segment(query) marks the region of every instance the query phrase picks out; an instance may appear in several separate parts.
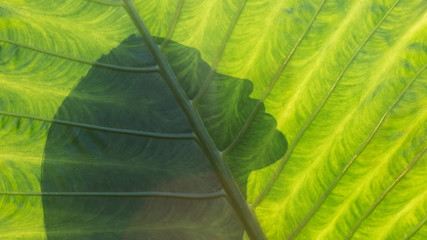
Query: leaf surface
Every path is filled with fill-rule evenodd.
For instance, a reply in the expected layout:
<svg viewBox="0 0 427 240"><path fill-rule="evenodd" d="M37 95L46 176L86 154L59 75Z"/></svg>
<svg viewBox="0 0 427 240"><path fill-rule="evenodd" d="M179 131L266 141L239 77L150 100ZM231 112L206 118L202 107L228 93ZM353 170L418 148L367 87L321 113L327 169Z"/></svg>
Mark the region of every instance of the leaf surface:
<svg viewBox="0 0 427 240"><path fill-rule="evenodd" d="M213 170L197 142L185 117L157 68L156 63L142 39L135 34L135 25L121 15L128 16L120 7L87 2L74 10L91 25L90 16L94 10L107 9L111 11L111 17L104 13L97 18L117 17L117 32L111 33L119 40L118 31L125 37L118 45L96 46L97 38L84 39L85 35L82 28L81 36L75 35L82 43L75 43L83 46L85 41L96 41L92 44L99 48L97 53L87 52L68 52L55 42L51 46L31 45L12 33L2 40L6 49L4 53L9 59L4 66L10 73L4 75L4 81L16 88L2 96L8 102L2 112L5 135L11 134L13 141L3 141L5 151L10 159L3 161L13 164L20 162L20 153L25 152L24 157L35 161L30 169L15 165L11 166L13 172L5 176L5 181L19 180L16 185L5 184L1 192L6 203L3 207L11 214L3 217L5 229L3 237L16 237L27 231L28 238L73 239L77 237L114 239L121 238L137 239L141 236L152 239L212 239L234 239L242 237L242 226L227 201ZM206 96L196 108L200 111L209 131L223 131L223 122L227 123L226 127L235 130L224 137L218 133L214 138L219 147L232 139L242 122L240 114L247 115L256 101L248 97L252 89L251 82L217 73L216 88L206 90ZM190 98L193 89L203 84L203 79L210 71L209 65L202 60L197 50L170 41L165 53L181 84ZM244 168L233 168L239 183L230 182L245 190L249 173L273 162L274 158L249 161L255 151L241 156L241 162L249 162ZM281 133L275 130L275 121L270 115L259 115L266 119L257 126L265 132L274 132L272 136L285 143L275 152L282 156L287 143ZM71 24L75 19L44 12L40 17L46 15L63 28L80 27ZM25 95L26 89L11 81L13 77L18 78L21 68L31 85L27 86L35 95ZM56 75L48 72L38 76L26 64L33 54L35 69L50 67ZM222 112L222 108L211 108L212 103L235 105L243 110ZM56 33L62 30L50 22L39 31ZM236 97L229 99L225 91L231 92ZM100 29L92 35L102 35L104 29ZM15 5L5 9L12 11L19 8ZM18 105L13 102L26 100L26 104ZM38 145L32 150L27 147L30 143ZM14 208L17 203L23 204L26 208ZM18 68L13 65L12 61L24 65ZM258 150L263 147L251 142ZM27 181L33 185L25 188ZM71 43L62 43L64 48ZM69 84L69 88L64 88L64 83ZM29 221L31 215L38 216ZM23 226L15 222L26 222ZM13 134L14 130L23 133ZM156 38L160 43L164 39Z"/></svg>
<svg viewBox="0 0 427 240"><path fill-rule="evenodd" d="M139 14L166 57L173 72L202 122L212 141L234 177L235 183L251 205L268 239L423 239L426 235L426 176L427 116L427 53L426 44L427 6L423 0L310 1L229 1L225 0L175 1L134 1ZM33 192L168 192L209 193L220 189L221 185L202 150L187 134L193 130L159 74L149 71L135 73L135 68L150 68L156 64L126 13L120 6L103 5L102 1L60 2L42 1L36 5L17 1L0 5L3 27L0 33L2 62L1 83L2 139L1 143L2 191ZM142 234L153 239L183 238L188 239L240 239L242 228L225 198L186 200L145 198L73 197L63 203L62 197L5 195L1 197L3 213L0 222L6 229L0 236L25 236L31 239L82 236L92 237L102 232L109 236L133 239ZM71 126L59 121L74 122L109 128L106 130ZM21 114L56 120L50 122L30 119ZM166 134L178 139L160 139L152 134ZM33 46L32 50L17 41Z"/></svg>

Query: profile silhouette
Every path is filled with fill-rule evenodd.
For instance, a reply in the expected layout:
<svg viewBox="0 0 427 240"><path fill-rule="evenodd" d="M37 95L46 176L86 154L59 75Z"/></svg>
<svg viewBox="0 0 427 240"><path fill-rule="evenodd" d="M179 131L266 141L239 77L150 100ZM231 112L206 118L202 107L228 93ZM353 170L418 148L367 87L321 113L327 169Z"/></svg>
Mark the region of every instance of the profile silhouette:
<svg viewBox="0 0 427 240"><path fill-rule="evenodd" d="M217 191L222 187L198 144L193 139L163 139L102 131L91 129L52 124L46 141L42 171L42 192L158 192L209 193ZM128 197L43 196L44 219L48 239L241 239L243 230L232 209L224 198L196 200L162 198ZM79 82L62 104L55 115L55 119L70 121L120 129L166 133L188 133L192 131L183 113L159 73L123 71L94 66ZM201 117L218 148L222 150L231 143L238 133L257 101L248 97L252 90L252 82L217 73L197 107ZM241 191L245 195L247 179L251 171L263 168L273 163L283 155L287 147L286 139L276 128L276 120L261 109L252 126L234 151L229 154L226 160ZM192 99L200 89L209 70L209 65L203 61L198 50L170 41L165 51L171 66L188 96ZM108 54L101 57L98 62L135 67L151 66L155 64L141 38L131 35ZM266 141L276 141L274 148L266 145Z"/></svg>

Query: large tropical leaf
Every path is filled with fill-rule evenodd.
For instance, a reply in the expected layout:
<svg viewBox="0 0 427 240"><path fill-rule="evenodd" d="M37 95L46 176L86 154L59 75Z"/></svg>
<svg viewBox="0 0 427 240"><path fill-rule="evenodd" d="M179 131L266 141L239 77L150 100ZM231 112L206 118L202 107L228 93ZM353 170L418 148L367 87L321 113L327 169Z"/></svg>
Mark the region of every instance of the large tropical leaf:
<svg viewBox="0 0 427 240"><path fill-rule="evenodd" d="M25 1L16 0L0 2L0 135L0 239L242 239L244 229L252 239L264 239L258 221L268 239L422 239L427 237L426 217L427 81L425 70L427 62L427 5L424 0L295 0L287 1L175 0L140 0L119 2L99 1Z"/></svg>

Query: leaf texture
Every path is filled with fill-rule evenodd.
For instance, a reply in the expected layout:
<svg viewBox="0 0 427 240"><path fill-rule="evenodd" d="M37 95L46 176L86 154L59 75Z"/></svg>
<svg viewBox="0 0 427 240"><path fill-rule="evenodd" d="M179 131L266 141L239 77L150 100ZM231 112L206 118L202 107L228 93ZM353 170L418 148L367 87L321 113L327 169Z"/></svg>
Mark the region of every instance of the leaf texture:
<svg viewBox="0 0 427 240"><path fill-rule="evenodd" d="M321 0L259 1L203 0L195 1L148 0L135 2L137 10L166 57L173 71L221 155L226 162L239 188L250 204L268 239L423 239L426 235L426 176L427 115L426 40L427 6L423 0L354 0L349 1ZM1 192L164 192L209 193L222 188L206 158L191 136L192 129L156 70L156 64L120 3L98 1L28 2L0 3L0 53L2 61L0 75L1 146L0 150ZM241 239L243 229L225 198L189 200L161 198L74 197L1 195L0 237L37 239L44 238L73 239L77 236L134 239L145 236L151 239ZM86 126L72 126L70 122Z"/></svg>
<svg viewBox="0 0 427 240"><path fill-rule="evenodd" d="M265 105L267 113L273 115L278 123L277 127L289 141L289 151L273 165L251 173L248 186L248 201L254 203L257 215L269 239L297 238L302 239L335 239L346 238L354 228L356 239L401 239L419 226L413 237L426 235L422 224L425 218L425 191L407 188L413 195L393 195L393 189L355 230L354 227L380 196L426 145L425 93L426 41L426 9L423 1L402 1L247 1L217 66L217 72L250 80L254 86L251 97L260 99ZM183 5L182 25L178 24L172 39L200 49L203 58L208 62L215 63L214 54L203 48L215 42L211 39L203 41L212 29L216 29L218 35L227 31L216 26L199 24L202 19L192 21L196 28L207 28L195 33L198 37L185 38L185 28L191 25L184 15L186 7L196 12L194 7L190 3ZM424 181L420 180L426 172L419 162L396 184L395 189L413 176L416 184L425 189ZM387 203L389 198L402 202L396 209L386 211L379 208ZM384 214L394 221L392 227L379 217L375 217L376 225L368 224L376 214ZM223 4L218 3L214 12ZM203 15L199 18L208 18L212 16ZM216 40L217 49L221 44ZM407 212L399 214L405 208Z"/></svg>
<svg viewBox="0 0 427 240"><path fill-rule="evenodd" d="M26 224L26 228L36 229L37 234L29 237L53 239L98 238L115 239L119 238L138 239L142 236L151 239L241 239L242 227L226 199L214 172L198 146L192 131L178 105L156 68L156 63L142 40L129 31L130 36L109 52L98 59L92 60L86 56L74 56L20 42L14 39L2 39L6 46L56 60L63 60L60 67L76 64L82 78L72 76L54 77L59 81L68 81L76 84L65 91L55 115L49 115L43 107L47 100L39 103L28 103L40 108L30 111L10 103L18 110L5 109L1 112L5 122L5 129L14 129L13 121L27 121L29 126L42 134L38 147L44 148L44 152L38 156L28 151L29 156L40 161L30 171L24 172L24 176L34 176L34 187L26 189L6 185L2 190L2 197L10 203L4 206L18 220L4 217L9 227L3 237L20 236L19 225L13 222L29 218L26 211L19 213L20 209L14 209L9 206L16 203L16 198L22 198L25 205L31 206L39 218L37 223ZM224 141L231 141L243 119L239 114L248 114L256 101L248 97L252 90L250 81L217 74L216 87L207 91L198 108L210 131L223 131L223 121L235 132L225 137L219 134L213 137L220 148ZM165 52L183 87L191 98L191 87L203 85L203 79L209 72L209 65L202 60L198 51L171 41ZM251 161L250 157L254 152L240 157L243 168L232 168L241 189L245 192L249 173L272 163L274 158L261 158L257 161ZM261 120L257 126L264 132L273 132L269 136L285 143L274 151L282 155L286 147L286 139L275 128L275 120L269 115L260 113ZM15 154L27 149L18 137L18 146L5 141L5 151L11 154L11 163L18 161ZM211 108L212 103L237 105L239 112ZM6 52L8 57L19 62L27 59L12 52ZM61 87L62 82L55 82L46 90L55 92L55 87ZM228 100L228 95L233 88L235 97ZM5 100L17 100L12 96L4 95ZM46 126L42 130L36 127L40 122ZM100 5L96 1L94 8L109 7ZM263 148L252 141L257 150ZM13 172L11 179L20 178ZM14 167L14 171L23 171L18 167ZM39 79L35 82L43 83L44 79ZM47 95L52 99L57 96ZM159 43L165 40L158 38ZM40 95L36 89L30 88Z"/></svg>
<svg viewBox="0 0 427 240"><path fill-rule="evenodd" d="M49 1L38 2L16 1L10 2L2 1L0 10L1 14L1 66L0 77L1 85L0 92L1 98L0 105L3 112L33 115L52 119L55 115L62 102L80 78L84 76L92 66L64 58L57 57L3 41L8 40L33 46L37 49L60 53L62 55L84 58L90 61L96 61L100 56L119 44L125 37L134 31L131 27L130 22L125 16L125 10L101 6L85 1L76 2L72 1L55 2ZM41 192L41 169L47 135L50 127L50 123L24 118L19 118L1 115L1 162L1 191L34 192ZM41 197L9 196L1 195L1 237L7 239L21 238L36 239L44 239L46 235L44 224L42 201ZM114 24L117 28L109 28ZM92 39L88 42L84 39Z"/></svg>

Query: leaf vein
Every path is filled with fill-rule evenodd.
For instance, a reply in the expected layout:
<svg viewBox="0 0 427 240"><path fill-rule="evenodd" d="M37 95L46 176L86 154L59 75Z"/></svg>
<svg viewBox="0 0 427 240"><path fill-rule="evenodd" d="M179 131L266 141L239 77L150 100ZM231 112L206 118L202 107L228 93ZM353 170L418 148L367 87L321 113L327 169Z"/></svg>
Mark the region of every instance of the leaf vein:
<svg viewBox="0 0 427 240"><path fill-rule="evenodd" d="M77 57L67 55L43 49L33 46L11 40L0 38L0 41L25 48L38 52L49 55L61 58L68 60L86 64L94 66L106 68L114 70L133 72L158 72L158 69L159 70L157 65L153 66L141 67L133 67L121 66L112 64L108 64L89 60Z"/></svg>
<svg viewBox="0 0 427 240"><path fill-rule="evenodd" d="M292 232L288 238L289 239L293 239L302 229L308 223L311 218L320 207L344 175L351 165L355 160L363 151L370 142L384 121L391 111L396 105L404 95L409 88L418 76L426 69L427 65L424 65L413 77L407 84L404 88L382 116L371 132L366 140L362 144L352 158L347 162L343 168L328 187L319 200L315 204L309 212L304 218Z"/></svg>
<svg viewBox="0 0 427 240"><path fill-rule="evenodd" d="M192 105L195 106L204 94L210 85L211 82L222 55L234 29L247 1L248 0L242 0L238 9L234 16L232 21L218 50L215 58L212 64L209 72L205 80L203 85L197 94L192 101Z"/></svg>
<svg viewBox="0 0 427 240"><path fill-rule="evenodd" d="M178 139L176 140L185 139L195 139L195 135L192 133L161 133L144 131L140 131L127 129L113 128L95 125L91 124L81 123L70 121L65 120L53 119L25 114L21 114L2 111L0 111L0 115L30 119L46 122L68 126L88 129L121 134L140 136L147 137L165 139Z"/></svg>
<svg viewBox="0 0 427 240"><path fill-rule="evenodd" d="M170 40L173 34L177 24L182 8L183 4L184 4L184 0L180 0L178 3L174 16L167 34L164 39L160 46L160 49L161 51L166 47Z"/></svg>
<svg viewBox="0 0 427 240"><path fill-rule="evenodd" d="M122 1L114 1L98 0L88 0L90 1L105 5L112 6L122 6L123 2L122 4Z"/></svg>
<svg viewBox="0 0 427 240"><path fill-rule="evenodd" d="M288 54L283 62L280 66L261 97L258 101L254 108L251 112L244 124L242 128L231 144L221 153L225 156L231 152L238 144L242 139L252 124L254 120L256 115L261 108L265 100L269 94L282 73L286 67L293 54L301 42L304 37L311 27L317 16L324 4L326 0L323 0L319 5L316 11L313 15L302 34L301 34L291 50Z"/></svg>
<svg viewBox="0 0 427 240"><path fill-rule="evenodd" d="M49 196L72 197L153 197L164 198L187 199L211 199L215 198L226 197L224 192L221 188L221 190L215 192L209 193L186 193L164 192L20 192L4 191L0 192L0 195L23 196Z"/></svg>
<svg viewBox="0 0 427 240"><path fill-rule="evenodd" d="M342 78L342 77L350 65L356 57L360 51L383 22L400 0L397 0L394 4L386 13L364 40L359 46L347 62L331 86L328 91L314 111L307 120L303 126L299 131L297 135L289 147L285 155L279 161L279 165L274 172L270 180L265 187L261 193L253 203L252 207L255 208L261 203L273 186L280 174L291 155L293 151L306 131L318 114L323 107Z"/></svg>
<svg viewBox="0 0 427 240"><path fill-rule="evenodd" d="M346 238L347 239L351 239L358 228L365 219L370 215L386 196L396 185L413 167L425 152L427 150L427 146L424 146L422 149L401 174L394 180L380 196L370 207L358 220L354 225L348 234Z"/></svg>
<svg viewBox="0 0 427 240"><path fill-rule="evenodd" d="M427 222L427 215L423 220L419 221L421 222L419 223L405 236L402 240L407 240L409 239Z"/></svg>
<svg viewBox="0 0 427 240"><path fill-rule="evenodd" d="M151 53L159 66L160 73L166 83L177 101L190 124L193 129L198 141L199 145L205 154L213 169L227 196L228 201L231 206L244 227L248 235L251 239L262 240L266 239L265 235L259 223L253 215L234 181L232 176L213 141L209 135L200 117L180 85L175 74L172 70L165 57L159 49L141 18L138 12L133 4L132 0L124 0L124 7L134 24L146 43Z"/></svg>

